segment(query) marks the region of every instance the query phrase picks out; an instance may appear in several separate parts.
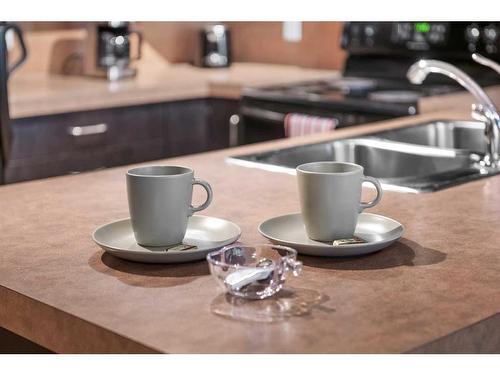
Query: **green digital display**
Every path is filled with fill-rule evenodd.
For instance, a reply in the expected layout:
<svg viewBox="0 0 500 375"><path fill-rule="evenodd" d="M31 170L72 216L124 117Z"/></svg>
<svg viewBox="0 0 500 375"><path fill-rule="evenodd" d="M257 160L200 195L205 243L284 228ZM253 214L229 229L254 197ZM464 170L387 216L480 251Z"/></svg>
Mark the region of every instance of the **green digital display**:
<svg viewBox="0 0 500 375"><path fill-rule="evenodd" d="M419 22L415 23L415 31L422 33L426 33L430 31L430 24L427 22Z"/></svg>

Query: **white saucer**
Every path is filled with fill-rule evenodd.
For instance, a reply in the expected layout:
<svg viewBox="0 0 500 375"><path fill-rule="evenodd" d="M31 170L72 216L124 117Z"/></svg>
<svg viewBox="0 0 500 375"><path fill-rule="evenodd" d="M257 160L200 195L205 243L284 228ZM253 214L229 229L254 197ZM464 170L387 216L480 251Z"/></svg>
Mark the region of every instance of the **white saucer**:
<svg viewBox="0 0 500 375"><path fill-rule="evenodd" d="M267 238L276 244L285 245L294 248L301 254L319 256L356 256L371 253L382 249L388 246L397 240L403 235L404 229L403 225L392 219L379 215L368 213L360 213L357 225L355 232L355 236L362 238L367 243L337 245L337 246L324 242L315 241L308 238L300 212L277 217L267 220L260 224L259 229L260 234Z"/></svg>
<svg viewBox="0 0 500 375"><path fill-rule="evenodd" d="M148 247L137 244L134 235L129 218L113 222L102 226L95 230L92 237L95 242L105 251L117 257L128 260L147 263L179 263L205 259L206 255L210 252L237 241L241 234L241 229L235 224L229 221L222 219L198 215L189 217L187 231L182 244L194 245L198 248L183 250L166 249L162 247Z"/></svg>

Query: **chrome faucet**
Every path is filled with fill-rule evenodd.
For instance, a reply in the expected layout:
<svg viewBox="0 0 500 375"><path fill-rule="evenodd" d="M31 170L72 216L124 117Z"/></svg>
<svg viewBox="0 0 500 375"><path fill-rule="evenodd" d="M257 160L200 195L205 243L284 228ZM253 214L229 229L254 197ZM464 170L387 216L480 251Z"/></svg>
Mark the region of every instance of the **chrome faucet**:
<svg viewBox="0 0 500 375"><path fill-rule="evenodd" d="M452 65L443 61L422 59L413 64L407 72L407 76L410 81L415 84L421 84L426 78L429 73L437 73L445 75L456 81L473 95L478 102L472 105L472 118L485 122L485 129L486 151L484 156L480 162L480 165L485 168L499 168L500 123L500 117L497 108L481 87L469 76L463 71ZM473 59L479 63L494 68L496 63L477 54L473 54Z"/></svg>

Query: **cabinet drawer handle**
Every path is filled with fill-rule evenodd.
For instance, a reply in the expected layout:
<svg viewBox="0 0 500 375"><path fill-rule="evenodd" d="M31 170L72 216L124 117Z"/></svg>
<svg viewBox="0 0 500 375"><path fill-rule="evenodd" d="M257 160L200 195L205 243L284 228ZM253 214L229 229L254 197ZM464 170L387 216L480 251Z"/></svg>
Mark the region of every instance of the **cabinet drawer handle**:
<svg viewBox="0 0 500 375"><path fill-rule="evenodd" d="M75 137L83 136L100 134L105 133L108 129L108 125L105 123L100 123L100 124L81 126L70 127L68 130L69 134Z"/></svg>
<svg viewBox="0 0 500 375"><path fill-rule="evenodd" d="M238 146L240 137L241 137L240 130L240 117L238 114L234 114L230 116L229 121L229 146L232 147Z"/></svg>

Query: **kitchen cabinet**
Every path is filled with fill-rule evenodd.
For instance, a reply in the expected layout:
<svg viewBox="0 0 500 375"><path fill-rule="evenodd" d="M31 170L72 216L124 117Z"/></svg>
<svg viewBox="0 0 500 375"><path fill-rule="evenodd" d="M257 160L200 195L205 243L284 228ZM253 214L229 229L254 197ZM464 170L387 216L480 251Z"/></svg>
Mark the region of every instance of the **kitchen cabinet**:
<svg viewBox="0 0 500 375"><path fill-rule="evenodd" d="M229 147L229 117L238 111L238 101L225 99L208 98L182 101L141 105L17 119L12 121L13 141L11 158L6 169L6 182L14 182L80 172L121 165Z"/></svg>
<svg viewBox="0 0 500 375"><path fill-rule="evenodd" d="M236 146L236 143L231 145L230 136L230 129L229 120L232 115L239 114L240 108L240 101L225 99L210 99L208 129L209 128L207 150L212 150L226 148L230 146Z"/></svg>
<svg viewBox="0 0 500 375"><path fill-rule="evenodd" d="M204 151L207 147L209 130L208 127L209 102L205 100L193 100L174 103L170 103L163 106L163 111L165 118L165 124L163 131L165 143L165 156L176 156Z"/></svg>
<svg viewBox="0 0 500 375"><path fill-rule="evenodd" d="M165 156L176 156L200 152L225 148L229 147L229 117L239 111L239 102L234 100L211 98L203 100L194 100L170 103L165 104L163 108L165 126L163 128L166 150Z"/></svg>

